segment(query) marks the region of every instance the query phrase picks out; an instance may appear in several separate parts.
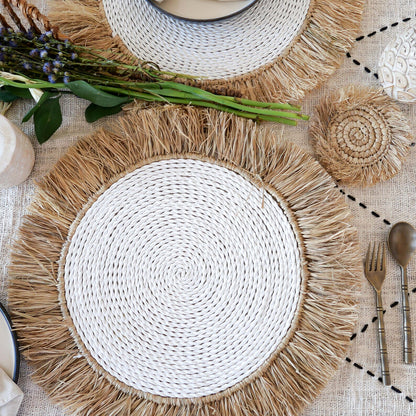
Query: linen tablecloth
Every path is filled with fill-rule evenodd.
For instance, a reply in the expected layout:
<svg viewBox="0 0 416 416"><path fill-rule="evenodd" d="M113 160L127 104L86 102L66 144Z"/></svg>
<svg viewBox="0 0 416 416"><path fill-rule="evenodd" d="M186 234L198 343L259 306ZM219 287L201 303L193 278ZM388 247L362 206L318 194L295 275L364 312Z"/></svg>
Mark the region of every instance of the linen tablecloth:
<svg viewBox="0 0 416 416"><path fill-rule="evenodd" d="M305 409L303 416L384 416L388 415L403 416L416 414L416 363L412 365L403 365L400 299L400 271L389 254L388 261L388 274L384 287L385 320L392 379L392 387L386 387L378 380L380 368L374 319L375 313L375 300L373 290L363 278L358 321L348 355L342 363L336 376L312 405ZM20 186L0 191L0 301L7 306L7 289L8 281L7 266L10 260L10 246L17 233L27 206L30 202L34 191L33 181L41 178L77 140L98 128L103 122L88 125L84 120L83 113L87 103L74 98L62 97L64 120L62 127L50 141L41 146L35 143L33 126L30 122L23 125L23 129L32 139L36 153L36 163L30 179ZM376 76L378 59L385 45L399 33L416 24L416 4L414 0L367 0L360 37L344 60L340 69L319 89L308 95L303 104L304 112L310 115L322 96L333 89L350 84L377 85ZM341 187L340 191L345 193L345 198L351 209L358 232L363 256L370 240L382 241L386 237L392 223L405 220L416 226L416 147L412 147L411 153L399 175L387 182L366 189ZM30 380L30 368L23 360L19 385L26 395L18 415L25 416L57 416L63 414L62 410L50 403L45 393ZM293 141L312 154L307 132L308 123L302 123L297 127L272 126L286 140ZM410 304L412 311L414 339L416 334L416 292L416 255L409 265L410 293ZM30 107L28 103L18 103L13 106L8 115L10 119L19 125L22 117ZM413 129L416 125L416 105L402 105L403 111L408 115ZM34 4L46 12L46 0L33 0Z"/></svg>

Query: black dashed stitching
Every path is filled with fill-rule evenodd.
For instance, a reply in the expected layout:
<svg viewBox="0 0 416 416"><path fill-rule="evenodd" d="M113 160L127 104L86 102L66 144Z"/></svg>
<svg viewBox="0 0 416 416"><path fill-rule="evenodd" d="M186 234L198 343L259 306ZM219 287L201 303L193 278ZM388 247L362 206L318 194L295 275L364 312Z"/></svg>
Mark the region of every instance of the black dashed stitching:
<svg viewBox="0 0 416 416"><path fill-rule="evenodd" d="M341 194L346 195L348 199L349 199L355 202L357 201L356 197L352 196L353 195L348 194L337 186L335 187L338 188ZM374 211L371 211L371 214L377 218L381 218L381 215ZM358 205L362 208L365 209L369 208L363 203L361 201ZM387 225L391 225L391 222L386 219L383 219L383 222Z"/></svg>
<svg viewBox="0 0 416 416"><path fill-rule="evenodd" d="M365 39L367 37L372 37L376 35L378 31L374 31L366 35L361 35L355 39L357 41L361 41ZM384 26L379 29L379 32L383 32L387 30L389 28L388 24L387 26ZM391 26L389 27L393 28L399 25L400 22L395 22L389 25ZM403 22L405 23L410 21L413 18L409 17L407 18L403 18L402 21Z"/></svg>
<svg viewBox="0 0 416 416"><path fill-rule="evenodd" d="M364 66L364 70L367 74L371 74L377 79L379 78L377 73L374 72L374 73L366 66ZM362 66L361 61L360 63L357 59L353 59L352 61L355 65L360 66ZM346 54L347 58L352 58L351 54L349 52L347 53Z"/></svg>
<svg viewBox="0 0 416 416"><path fill-rule="evenodd" d="M399 303L400 302L396 301L390 304L390 308L392 309L399 305ZM368 324L365 324L361 330L362 334L363 333L367 330L368 326ZM350 338L351 341L355 339L357 337L357 333L353 333ZM373 323L377 321L377 316L374 316L371 321ZM416 287L411 290L411 293L416 293ZM385 314L387 310L383 310L383 314Z"/></svg>
<svg viewBox="0 0 416 416"><path fill-rule="evenodd" d="M367 375L368 373L368 375L373 378L376 376L371 371L367 370L364 369L362 365L358 364L359 363L352 362L351 358L347 357L346 358L345 360L349 363L352 363L354 367L360 370L365 370ZM402 391L398 388L394 386L390 386L391 390L398 394L402 394ZM408 396L405 396L405 400L406 400L409 402L413 403L413 399ZM383 383L383 381L381 377L378 377L377 380L381 383Z"/></svg>

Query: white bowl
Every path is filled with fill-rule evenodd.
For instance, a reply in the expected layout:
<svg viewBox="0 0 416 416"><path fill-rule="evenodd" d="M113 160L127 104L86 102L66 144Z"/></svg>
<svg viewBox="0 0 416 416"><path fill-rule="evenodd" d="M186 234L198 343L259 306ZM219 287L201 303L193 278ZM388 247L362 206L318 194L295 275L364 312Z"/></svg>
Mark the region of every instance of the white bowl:
<svg viewBox="0 0 416 416"><path fill-rule="evenodd" d="M242 12L254 4L258 0L242 0L238 1L212 0L164 0L159 2L156 0L148 0L150 3L163 12L177 18L193 21L200 22L216 21L230 17Z"/></svg>

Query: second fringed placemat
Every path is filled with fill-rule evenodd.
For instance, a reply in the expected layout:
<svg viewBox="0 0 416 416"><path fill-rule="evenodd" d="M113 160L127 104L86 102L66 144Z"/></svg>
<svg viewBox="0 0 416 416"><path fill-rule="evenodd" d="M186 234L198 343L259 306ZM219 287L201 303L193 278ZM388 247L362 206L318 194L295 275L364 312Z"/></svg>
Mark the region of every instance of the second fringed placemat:
<svg viewBox="0 0 416 416"><path fill-rule="evenodd" d="M135 109L108 128L82 140L66 154L40 184L14 247L9 292L9 304L24 356L34 368L34 378L56 402L77 415L207 416L212 415L295 415L315 397L332 376L345 354L355 322L361 266L356 232L350 223L350 212L329 175L314 160L292 144L280 143L271 131L258 127L255 123L215 111L167 106L159 108Z"/></svg>
<svg viewBox="0 0 416 416"><path fill-rule="evenodd" d="M297 101L331 75L351 46L359 28L364 0L261 0L241 14L222 21L205 23L198 23L180 20L165 14L151 5L147 0L132 1L128 0L52 0L51 20L76 43L106 50L110 48L125 55L156 63L162 70L199 77L198 86L218 92L225 92L268 101Z"/></svg>

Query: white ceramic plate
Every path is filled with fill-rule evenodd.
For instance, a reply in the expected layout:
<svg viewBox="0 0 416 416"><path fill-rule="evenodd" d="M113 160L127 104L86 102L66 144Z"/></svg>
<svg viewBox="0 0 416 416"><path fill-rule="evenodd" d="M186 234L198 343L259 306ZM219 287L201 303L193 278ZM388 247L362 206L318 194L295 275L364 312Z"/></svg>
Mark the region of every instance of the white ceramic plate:
<svg viewBox="0 0 416 416"><path fill-rule="evenodd" d="M19 373L20 357L17 344L16 338L11 328L11 322L9 317L5 309L0 302L0 367L17 383Z"/></svg>
<svg viewBox="0 0 416 416"><path fill-rule="evenodd" d="M210 21L217 20L232 16L244 10L256 2L257 0L224 1L212 0L163 0L162 2L158 2L155 0L150 0L150 2L163 11L173 16L188 20L201 21Z"/></svg>

